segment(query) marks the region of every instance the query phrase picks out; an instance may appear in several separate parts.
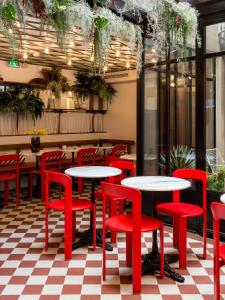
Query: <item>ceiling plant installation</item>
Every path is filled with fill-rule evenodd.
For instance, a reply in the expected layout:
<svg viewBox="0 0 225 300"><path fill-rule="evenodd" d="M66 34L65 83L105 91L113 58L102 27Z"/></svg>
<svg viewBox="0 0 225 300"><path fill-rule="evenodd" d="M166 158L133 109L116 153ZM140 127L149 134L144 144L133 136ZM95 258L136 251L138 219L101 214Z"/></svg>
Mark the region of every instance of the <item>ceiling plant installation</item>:
<svg viewBox="0 0 225 300"><path fill-rule="evenodd" d="M76 40L78 34L82 36L82 41L85 47L90 62L89 67L90 71L94 73L105 73L118 59L120 68L122 63L125 68L133 68L135 62L137 71L141 72L142 61L143 43L142 39L143 33L142 22L144 18L148 25L148 35L152 40L152 47L158 56L162 55L170 48L174 51L179 50L181 58L186 57L189 44L198 38L198 12L187 3L178 3L174 0L148 1L150 0L95 0L92 6L88 5L90 1L80 0L3 0L0 4L0 33L4 35L12 49L12 55L18 59L22 56L25 61L31 55L38 57L43 50L40 46L38 51L26 47L24 43L28 43L29 35L34 36L31 32L38 23L39 35L41 41L45 40L44 50L46 55L49 54L51 46L62 53L57 57L60 59L65 59L65 64L72 68L75 58L73 60L73 51L84 56L84 50L76 49ZM137 24L127 21L126 16L127 13L135 16ZM123 58L120 58L121 49L123 49ZM35 42L34 48L38 42Z"/></svg>

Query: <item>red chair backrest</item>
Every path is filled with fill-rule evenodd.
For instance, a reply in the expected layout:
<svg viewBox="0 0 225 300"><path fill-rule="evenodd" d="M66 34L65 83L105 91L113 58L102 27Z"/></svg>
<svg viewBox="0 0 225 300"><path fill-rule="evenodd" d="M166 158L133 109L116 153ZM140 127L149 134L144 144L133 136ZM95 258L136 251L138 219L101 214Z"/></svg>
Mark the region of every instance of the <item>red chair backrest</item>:
<svg viewBox="0 0 225 300"><path fill-rule="evenodd" d="M120 185L103 182L101 183L101 187L103 194L103 222L105 222L107 203L107 201L114 201L112 200L116 198L120 201L120 199L124 199L124 197L128 201L132 202L132 210L133 232L133 238L140 238L141 218L142 209L141 211L142 203L142 196L140 191L136 189Z"/></svg>
<svg viewBox="0 0 225 300"><path fill-rule="evenodd" d="M126 152L126 145L121 145L117 146L114 146L112 149L110 154L108 155L118 157L125 154Z"/></svg>
<svg viewBox="0 0 225 300"><path fill-rule="evenodd" d="M108 181L108 182L113 183L121 184L120 183L121 181L127 177L127 172L130 172L132 177L136 175L136 164L133 162L125 160L116 160L118 161L114 161L109 164L110 167L114 167L119 169L123 171L122 172L120 175L114 177L110 177Z"/></svg>
<svg viewBox="0 0 225 300"><path fill-rule="evenodd" d="M216 202L212 202L214 203L211 203L211 209L213 217L213 223L214 241L214 255L217 255L217 258L219 255L219 244L220 226L220 220L225 220L225 204L220 203Z"/></svg>
<svg viewBox="0 0 225 300"><path fill-rule="evenodd" d="M91 163L91 161L95 162L95 158L98 151L98 149L97 148L89 147L90 148L86 148L80 149L77 153L77 165L80 166L85 165L83 164Z"/></svg>
<svg viewBox="0 0 225 300"><path fill-rule="evenodd" d="M16 172L19 172L19 165L21 157L19 154L2 154L4 155L0 155L0 169L5 167L8 168L6 167L12 166L16 166Z"/></svg>
<svg viewBox="0 0 225 300"><path fill-rule="evenodd" d="M207 186L208 176L206 172L201 170L193 169L187 169L183 168L185 169L178 169L174 171L173 176L174 177L185 179L192 179L198 181L200 181L202 184L202 202L203 210L206 211L207 199ZM173 201L176 202L180 202L180 191L174 191L173 194Z"/></svg>
<svg viewBox="0 0 225 300"><path fill-rule="evenodd" d="M67 208L71 210L72 206L72 181L71 177L65 174L56 172L48 171L44 171L44 175L45 193L45 201L47 205L49 201L49 200L50 183L57 183L63 186L64 188L64 198L63 198L66 202L65 201L66 210Z"/></svg>
<svg viewBox="0 0 225 300"><path fill-rule="evenodd" d="M56 151L50 151L44 152L41 156L41 170L42 172L49 168L47 167L52 165L49 163L51 162L56 162L58 166L60 172L61 170L62 160L63 160L65 153L59 150L54 150Z"/></svg>

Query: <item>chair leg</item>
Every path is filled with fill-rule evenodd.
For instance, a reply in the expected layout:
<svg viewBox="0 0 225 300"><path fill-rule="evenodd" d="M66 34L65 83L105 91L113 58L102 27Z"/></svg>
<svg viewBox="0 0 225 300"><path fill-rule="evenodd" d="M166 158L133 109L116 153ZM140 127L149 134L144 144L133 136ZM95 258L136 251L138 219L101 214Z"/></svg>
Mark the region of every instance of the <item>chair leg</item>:
<svg viewBox="0 0 225 300"><path fill-rule="evenodd" d="M138 238L134 238L134 236L133 235L132 244L132 267L133 285L133 293L140 293L141 289L141 236Z"/></svg>
<svg viewBox="0 0 225 300"><path fill-rule="evenodd" d="M64 246L65 260L70 260L72 257L72 211L65 211L65 217L64 234Z"/></svg>
<svg viewBox="0 0 225 300"><path fill-rule="evenodd" d="M82 178L78 178L78 193L81 195L83 191L83 179Z"/></svg>
<svg viewBox="0 0 225 300"><path fill-rule="evenodd" d="M115 216L117 213L117 201L111 201L110 206L110 217ZM111 230L111 243L116 243L116 239L117 235L116 237L116 232Z"/></svg>
<svg viewBox="0 0 225 300"><path fill-rule="evenodd" d="M205 215L203 215L203 259L206 259L207 257L207 216Z"/></svg>
<svg viewBox="0 0 225 300"><path fill-rule="evenodd" d="M93 213L92 211L93 215L93 249L95 252L96 248L96 203L94 203L93 206Z"/></svg>
<svg viewBox="0 0 225 300"><path fill-rule="evenodd" d="M107 229L105 224L103 224L102 237L102 277L104 281L106 278L106 231Z"/></svg>
<svg viewBox="0 0 225 300"><path fill-rule="evenodd" d="M220 267L219 260L214 254L214 292L215 300L220 300Z"/></svg>
<svg viewBox="0 0 225 300"><path fill-rule="evenodd" d="M33 176L32 171L29 175L29 196L32 200L32 198L33 194L32 196L33 192Z"/></svg>
<svg viewBox="0 0 225 300"><path fill-rule="evenodd" d="M132 267L132 233L126 233L126 264L128 267Z"/></svg>
<svg viewBox="0 0 225 300"><path fill-rule="evenodd" d="M160 224L160 277L163 278L164 276L164 225L162 221Z"/></svg>
<svg viewBox="0 0 225 300"><path fill-rule="evenodd" d="M187 263L187 227L187 218L180 218L179 221L179 267L182 269L186 269Z"/></svg>
<svg viewBox="0 0 225 300"><path fill-rule="evenodd" d="M76 239L76 211L72 211L72 240L75 241Z"/></svg>
<svg viewBox="0 0 225 300"><path fill-rule="evenodd" d="M9 191L9 182L8 181L4 181L4 206L8 206Z"/></svg>
<svg viewBox="0 0 225 300"><path fill-rule="evenodd" d="M175 248L179 248L179 218L177 217L173 217L173 247Z"/></svg>
<svg viewBox="0 0 225 300"><path fill-rule="evenodd" d="M49 210L46 206L45 224L45 249L47 252L48 248L48 214Z"/></svg>
<svg viewBox="0 0 225 300"><path fill-rule="evenodd" d="M16 182L16 205L18 208L19 202L19 192L20 188L19 190L20 184L20 179L21 178L17 177Z"/></svg>

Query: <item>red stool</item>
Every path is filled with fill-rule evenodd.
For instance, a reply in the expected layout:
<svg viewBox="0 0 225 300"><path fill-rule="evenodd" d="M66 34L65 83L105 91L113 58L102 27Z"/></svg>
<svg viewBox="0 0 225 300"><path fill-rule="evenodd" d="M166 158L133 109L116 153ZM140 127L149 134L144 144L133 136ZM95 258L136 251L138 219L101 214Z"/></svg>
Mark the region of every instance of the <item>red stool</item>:
<svg viewBox="0 0 225 300"><path fill-rule="evenodd" d="M65 259L72 259L72 243L73 235L76 230L76 226L74 223L76 219L76 212L84 210L89 209L93 211L93 245L94 251L96 248L96 206L90 201L86 199L72 198L72 179L67 175L55 172L48 171L44 171L43 178L44 178L45 190L46 215L46 220L45 235L46 233L45 242L45 249L48 250L48 218L49 210L53 210L64 211L65 215L65 228L64 232L65 254ZM64 198L58 199L54 199L51 201L49 201L49 187L52 182L60 184L64 187Z"/></svg>
<svg viewBox="0 0 225 300"><path fill-rule="evenodd" d="M207 230L207 201L206 197L207 179L207 173L203 171L194 169L178 169L173 173L173 177L183 178L188 179L193 179L202 183L202 194L203 192L202 201L202 207L195 205L187 203L180 203L180 191L175 191L173 194L173 202L160 204L157 207L157 212L160 214L167 215L173 217L173 246L179 249L179 264L180 268L186 268L187 263L186 259L187 241L187 217L203 216L203 258L206 259L207 255L207 244L206 240Z"/></svg>
<svg viewBox="0 0 225 300"><path fill-rule="evenodd" d="M220 220L225 220L225 205L221 203L213 202L211 205L211 209L213 217L213 223L214 243L214 292L215 300L219 300L220 298L220 267L224 266L225 264L225 245L220 245L219 243L220 229Z"/></svg>
<svg viewBox="0 0 225 300"><path fill-rule="evenodd" d="M19 204L19 185L20 187L19 178L19 168L20 156L17 154L6 154L4 155L0 155L0 171L2 171L2 173L0 173L0 181L4 181L4 205L8 205L9 187L9 181L15 180L16 182L16 206L20 205Z"/></svg>
<svg viewBox="0 0 225 300"><path fill-rule="evenodd" d="M104 281L106 274L106 255L105 251L106 243L106 230L109 229L118 232L122 232L126 233L126 261L128 266L132 266L133 290L134 293L140 293L141 289L141 233L151 231L160 230L160 274L162 278L164 274L164 255L163 232L163 223L156 219L146 216L142 216L141 208L142 206L142 199L141 192L135 189L113 184L103 182L101 185L103 193L103 237L102 235L103 256L102 275ZM107 202L114 198L121 199L128 199L132 204L132 214L124 214L116 215L106 219L106 212Z"/></svg>

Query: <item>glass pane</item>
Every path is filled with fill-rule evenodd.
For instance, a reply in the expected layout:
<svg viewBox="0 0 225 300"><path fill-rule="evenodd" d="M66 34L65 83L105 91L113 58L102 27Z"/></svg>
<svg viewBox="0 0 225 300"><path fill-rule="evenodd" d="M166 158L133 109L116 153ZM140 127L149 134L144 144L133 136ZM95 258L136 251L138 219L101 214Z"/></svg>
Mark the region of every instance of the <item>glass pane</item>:
<svg viewBox="0 0 225 300"><path fill-rule="evenodd" d="M155 70L145 70L145 87L144 118L145 122L144 123L144 175L154 175L158 173L158 83L159 73L157 69Z"/></svg>
<svg viewBox="0 0 225 300"><path fill-rule="evenodd" d="M224 22L222 23L214 24L206 27L206 53L210 53L224 51L225 49L225 24Z"/></svg>
<svg viewBox="0 0 225 300"><path fill-rule="evenodd" d="M224 156L225 158L225 104L224 100L225 90L225 55L220 57L212 58L206 60L206 77L205 81L206 97L206 149L207 167L209 174L209 180L208 189L222 192L224 191L225 169Z"/></svg>

